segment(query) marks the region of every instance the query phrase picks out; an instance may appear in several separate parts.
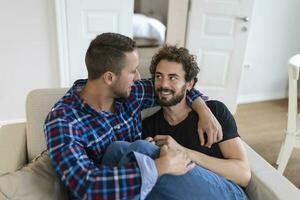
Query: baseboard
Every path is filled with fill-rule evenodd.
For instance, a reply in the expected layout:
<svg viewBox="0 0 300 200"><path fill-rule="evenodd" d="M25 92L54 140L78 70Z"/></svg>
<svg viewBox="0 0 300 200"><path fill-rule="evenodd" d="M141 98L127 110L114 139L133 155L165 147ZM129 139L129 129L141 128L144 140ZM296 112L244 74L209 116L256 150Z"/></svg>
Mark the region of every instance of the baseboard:
<svg viewBox="0 0 300 200"><path fill-rule="evenodd" d="M288 96L287 92L281 92L277 93L261 94L239 95L236 103L241 104L250 103L263 101L274 100L287 98Z"/></svg>

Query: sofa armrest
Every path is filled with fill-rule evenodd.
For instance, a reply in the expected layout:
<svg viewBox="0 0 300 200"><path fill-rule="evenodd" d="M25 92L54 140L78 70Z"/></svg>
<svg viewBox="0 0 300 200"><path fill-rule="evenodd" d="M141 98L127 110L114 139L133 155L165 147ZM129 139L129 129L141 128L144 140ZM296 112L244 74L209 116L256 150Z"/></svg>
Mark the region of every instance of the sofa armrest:
<svg viewBox="0 0 300 200"><path fill-rule="evenodd" d="M244 142L245 149L246 148L249 160L251 167L251 172L252 176L249 184L246 189L247 194L251 200L279 200L296 199L300 197L300 190L295 186L287 179L283 176L273 167L267 162L250 147Z"/></svg>
<svg viewBox="0 0 300 200"><path fill-rule="evenodd" d="M20 122L22 123L7 124L0 127L0 158L1 162L0 169L0 175L5 173L14 171L22 166L27 163L26 137L26 123L24 122Z"/></svg>

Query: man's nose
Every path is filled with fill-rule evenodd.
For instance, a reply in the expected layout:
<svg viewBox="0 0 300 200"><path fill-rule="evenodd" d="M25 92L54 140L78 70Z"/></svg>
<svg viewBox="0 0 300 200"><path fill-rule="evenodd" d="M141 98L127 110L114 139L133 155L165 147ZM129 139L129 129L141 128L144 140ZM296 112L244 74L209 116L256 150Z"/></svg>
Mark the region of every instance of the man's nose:
<svg viewBox="0 0 300 200"><path fill-rule="evenodd" d="M164 78L161 80L161 87L168 87L169 86L169 82L168 79Z"/></svg>

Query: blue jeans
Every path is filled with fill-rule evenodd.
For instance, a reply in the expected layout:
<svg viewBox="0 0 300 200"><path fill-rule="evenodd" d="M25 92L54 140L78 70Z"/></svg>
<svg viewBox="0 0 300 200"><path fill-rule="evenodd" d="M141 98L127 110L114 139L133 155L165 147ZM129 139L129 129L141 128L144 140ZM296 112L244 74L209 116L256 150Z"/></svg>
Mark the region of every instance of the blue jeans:
<svg viewBox="0 0 300 200"><path fill-rule="evenodd" d="M170 175L164 175L159 177L155 185L152 190L148 195L146 199L149 200L197 200L201 199L210 200L247 200L247 197L242 188L235 183L226 179L223 177L200 166L196 166L186 174L178 176ZM145 154L154 159L159 158L159 147L143 140L138 140L132 143L122 141L118 141L113 143L108 147L102 160L102 164L113 166L124 165L130 161L133 151ZM139 197L135 198L139 200Z"/></svg>

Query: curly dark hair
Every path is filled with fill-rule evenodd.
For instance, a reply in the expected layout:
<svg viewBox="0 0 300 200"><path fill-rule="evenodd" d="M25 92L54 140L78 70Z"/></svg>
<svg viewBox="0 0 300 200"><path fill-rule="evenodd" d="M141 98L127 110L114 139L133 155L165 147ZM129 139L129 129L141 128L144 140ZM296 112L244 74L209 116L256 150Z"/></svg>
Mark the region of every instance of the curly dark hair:
<svg viewBox="0 0 300 200"><path fill-rule="evenodd" d="M196 59L196 56L190 54L188 49L182 47L178 47L173 45L164 45L164 46L160 48L158 52L154 55L151 61L150 70L153 79L154 81L155 76L156 68L158 64L161 60L166 60L181 63L185 72L185 80L188 82L192 80L194 80L194 86L197 81L197 74L199 73L200 69L198 66Z"/></svg>
<svg viewBox="0 0 300 200"><path fill-rule="evenodd" d="M124 67L125 59L125 52L133 52L136 48L136 43L130 38L126 36L116 33L105 33L98 35L95 39L91 41L90 45L86 53L85 60L86 65L88 73L88 79L93 80L97 79L107 71L110 71L114 73L119 74Z"/></svg>

